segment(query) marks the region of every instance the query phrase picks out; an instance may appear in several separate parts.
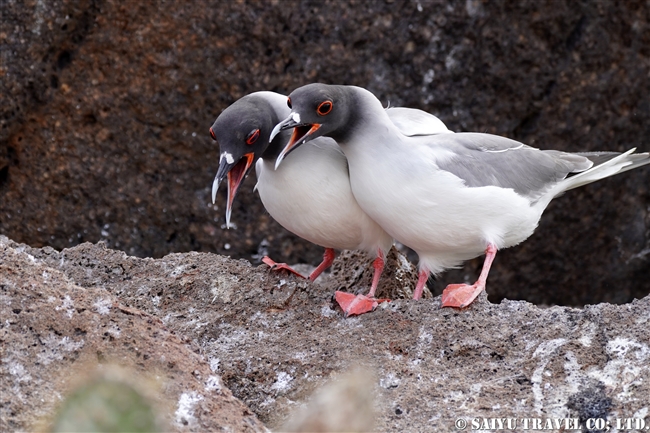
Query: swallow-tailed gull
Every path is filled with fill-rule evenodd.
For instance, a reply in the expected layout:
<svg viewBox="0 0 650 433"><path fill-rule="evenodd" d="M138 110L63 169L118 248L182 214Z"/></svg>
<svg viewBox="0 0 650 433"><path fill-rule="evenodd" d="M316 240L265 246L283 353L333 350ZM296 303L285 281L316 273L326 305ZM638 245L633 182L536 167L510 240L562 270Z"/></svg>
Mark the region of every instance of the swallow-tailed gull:
<svg viewBox="0 0 650 433"><path fill-rule="evenodd" d="M436 274L485 253L486 257L479 277L474 285L454 284L445 287L442 298L442 307L467 307L485 287L488 274L497 250L517 245L533 233L544 210L552 199L565 191L650 163L648 153L633 154L635 148L624 153L606 152L569 153L553 150L539 150L513 140L489 134L467 133L427 135L404 134L389 120L378 99L370 92L359 87L312 84L297 89L288 96L293 108L287 118L274 128L274 133L293 128L291 140L279 155L276 164L276 168L288 154L302 144L323 136L328 136L336 140L348 159L352 191L360 207L396 240L413 249L419 256L419 278L413 299L419 299L430 273ZM358 296L357 314L369 309L372 299Z"/></svg>

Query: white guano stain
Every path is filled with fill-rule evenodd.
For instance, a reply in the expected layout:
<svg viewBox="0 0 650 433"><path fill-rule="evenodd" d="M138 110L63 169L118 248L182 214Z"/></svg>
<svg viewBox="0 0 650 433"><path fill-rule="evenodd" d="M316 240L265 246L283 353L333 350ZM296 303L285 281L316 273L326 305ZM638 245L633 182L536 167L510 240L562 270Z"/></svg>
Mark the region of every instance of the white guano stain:
<svg viewBox="0 0 650 433"><path fill-rule="evenodd" d="M82 348L85 344L83 340L79 341L76 341L67 336L60 338L55 333L50 333L49 335L41 337L41 342L44 347L36 356L39 361L44 365L47 365L53 362L63 360L65 353L77 351Z"/></svg>
<svg viewBox="0 0 650 433"><path fill-rule="evenodd" d="M534 352L533 358L539 358L540 360L538 366L533 373L531 378L533 395L534 395L534 408L537 413L541 415L543 407L543 403L544 397L542 387L543 373L552 356L558 348L565 344L567 340L563 338L559 338L541 343Z"/></svg>
<svg viewBox="0 0 650 433"><path fill-rule="evenodd" d="M643 380L650 372L650 346L631 339L619 336L609 341L606 345L605 350L609 356L609 360L602 370L594 368L588 370L587 375L603 382L606 386L616 390L620 389L620 391L616 396L621 402L627 402L633 395L629 388L642 384Z"/></svg>
<svg viewBox="0 0 650 433"><path fill-rule="evenodd" d="M220 376L212 375L208 377L208 378L205 385L205 390L208 392L217 391L215 392L220 392L222 389L222 382Z"/></svg>
<svg viewBox="0 0 650 433"><path fill-rule="evenodd" d="M285 372L279 372L277 376L276 382L271 386L271 389L274 389L280 391L284 391L290 388L290 383L293 379L293 377L287 373Z"/></svg>
<svg viewBox="0 0 650 433"><path fill-rule="evenodd" d="M99 298L93 305L97 311L99 315L105 315L109 314L110 310L111 305L112 307L112 302L110 299L104 298Z"/></svg>
<svg viewBox="0 0 650 433"><path fill-rule="evenodd" d="M17 362L13 361L8 363L8 369L10 374L15 377L18 382L27 382L31 381L32 377L31 376L22 364ZM2 363L7 363L8 359L2 359Z"/></svg>
<svg viewBox="0 0 650 433"><path fill-rule="evenodd" d="M195 391L190 392L182 393L179 399L178 403L178 407L175 413L175 420L177 424L181 426L189 423L194 421L194 407L199 401L203 400L203 396Z"/></svg>
<svg viewBox="0 0 650 433"><path fill-rule="evenodd" d="M68 318L72 318L74 311L74 304L70 296L69 295L65 295L65 296L60 307L55 307L56 312L57 311L64 310L66 311L66 315Z"/></svg>

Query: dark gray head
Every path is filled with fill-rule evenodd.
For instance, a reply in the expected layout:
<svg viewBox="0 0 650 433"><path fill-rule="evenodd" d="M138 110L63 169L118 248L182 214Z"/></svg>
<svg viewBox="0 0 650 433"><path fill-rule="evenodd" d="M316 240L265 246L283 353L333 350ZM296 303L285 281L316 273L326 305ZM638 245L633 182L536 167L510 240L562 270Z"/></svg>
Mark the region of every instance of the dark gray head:
<svg viewBox="0 0 650 433"><path fill-rule="evenodd" d="M328 136L339 142L343 141L355 122L355 94L350 87L315 83L298 88L289 95L288 104L291 109L289 117L277 125L274 129L271 138L281 131L294 128L291 138L288 143L278 157L276 167L288 153L305 143L321 136Z"/></svg>
<svg viewBox="0 0 650 433"><path fill-rule="evenodd" d="M260 157L267 156L276 157L286 140L286 136L275 139L273 145L269 145L269 138L274 125L279 121L279 117L274 108L267 99L259 94L251 94L240 99L224 110L209 130L213 139L218 142L220 149L220 156L219 167L213 183L212 194L214 204L218 187L224 177L228 176L228 197L226 213L226 221L229 226L232 203L243 180L250 172L255 163ZM266 155L271 147L277 148L274 155Z"/></svg>

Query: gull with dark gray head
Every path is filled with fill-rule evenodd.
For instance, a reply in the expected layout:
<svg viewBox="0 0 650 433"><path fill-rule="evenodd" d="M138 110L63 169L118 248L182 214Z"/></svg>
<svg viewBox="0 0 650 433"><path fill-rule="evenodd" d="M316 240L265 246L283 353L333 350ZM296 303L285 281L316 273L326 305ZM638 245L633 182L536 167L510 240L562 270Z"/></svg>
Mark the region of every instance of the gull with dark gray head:
<svg viewBox="0 0 650 433"><path fill-rule="evenodd" d="M275 126L274 132L293 129L291 140L279 155L276 164L276 168L290 152L319 137L327 136L336 140L348 159L352 191L357 202L365 212L396 240L413 249L419 256L419 278L413 299L419 299L430 273L436 274L483 254L487 256L476 284L451 284L443 290L442 307L467 307L485 287L488 274L497 250L516 245L525 240L534 232L543 212L551 200L568 190L650 163L649 153L634 154L635 148L623 153L609 152L570 153L552 150L540 150L504 137L479 133L464 133L431 135L405 134L390 121L377 98L367 90L358 87L311 84L295 90L289 96L293 108L285 120Z"/></svg>
<svg viewBox="0 0 650 433"><path fill-rule="evenodd" d="M325 247L324 260L307 278L313 281L330 266L335 256L335 249L363 250L377 255L373 264L375 271L371 291L374 295L384 264L384 257L393 242L392 238L358 206L350 187L347 160L333 139L325 137L315 139L294 152L278 170L274 168L275 161L290 137L290 131L270 136L274 125L290 113L286 96L271 92L257 92L241 98L221 113L210 129L211 136L220 145L220 164L212 187L212 198L214 203L219 185L224 178L228 177L228 192L226 220L229 227L233 202L241 183L254 165L258 179L256 187L265 208L274 219L289 231L313 243ZM403 128L415 128L432 133L450 132L438 118L417 110L394 108L388 110L391 119ZM285 269L300 275L284 263L276 263L266 256L263 261L276 269Z"/></svg>

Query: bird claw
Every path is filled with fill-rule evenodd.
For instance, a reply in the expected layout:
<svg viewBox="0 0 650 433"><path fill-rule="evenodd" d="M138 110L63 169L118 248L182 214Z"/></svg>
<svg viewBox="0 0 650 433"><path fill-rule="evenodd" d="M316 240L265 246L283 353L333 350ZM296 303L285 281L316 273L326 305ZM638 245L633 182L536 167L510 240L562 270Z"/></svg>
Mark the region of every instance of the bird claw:
<svg viewBox="0 0 650 433"><path fill-rule="evenodd" d="M442 297L442 307L447 307L464 308L470 305L484 289L484 287L477 284L472 285L462 284L450 284L443 290Z"/></svg>
<svg viewBox="0 0 650 433"><path fill-rule="evenodd" d="M306 277L296 271L285 263L277 263L267 256L262 257L262 262L269 266L271 270L276 272L278 271L285 270L301 278L305 279Z"/></svg>
<svg viewBox="0 0 650 433"><path fill-rule="evenodd" d="M381 299L371 298L364 295L355 295L351 293L336 291L335 294L335 299L344 312L346 317L354 315L360 315L372 311L381 303L386 302L390 302L390 299Z"/></svg>

